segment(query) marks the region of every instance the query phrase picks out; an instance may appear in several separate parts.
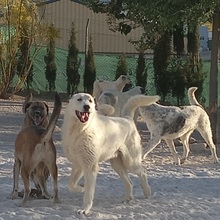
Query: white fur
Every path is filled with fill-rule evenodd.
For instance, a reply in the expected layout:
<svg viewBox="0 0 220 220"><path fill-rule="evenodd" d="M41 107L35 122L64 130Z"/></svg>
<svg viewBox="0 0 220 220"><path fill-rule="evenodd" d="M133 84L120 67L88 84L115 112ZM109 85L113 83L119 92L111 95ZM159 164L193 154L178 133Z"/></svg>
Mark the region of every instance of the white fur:
<svg viewBox="0 0 220 220"><path fill-rule="evenodd" d="M72 171L69 184L69 189L73 191L84 192L83 207L79 211L80 214L88 214L92 207L96 181L97 174L99 169L99 163L103 161L109 160L113 168L119 175L124 182L126 193L125 200L128 201L132 199L133 195L132 183L128 175L128 171L135 173L139 176L145 197L150 197L150 188L148 184L146 174L142 166L142 149L140 136L132 119L135 110L138 106L136 100L130 100L125 106L123 117L109 117L96 113L94 100L91 95L84 93L80 93L72 96L66 109L64 116L64 122L62 128L62 135L64 154L72 164ZM89 113L88 121L84 120L88 117L82 117L83 123L79 120L76 114L77 111ZM148 96L145 101L145 105L151 104L158 100L158 96ZM80 186L76 183L84 176L85 183L84 187Z"/></svg>
<svg viewBox="0 0 220 220"><path fill-rule="evenodd" d="M214 163L218 162L215 146L212 139L212 134L211 127L208 115L205 111L200 105L196 99L194 93L198 89L195 87L191 87L188 91L188 97L191 105L180 108L175 106L164 106L157 104L153 104L149 106L141 107L139 108L140 114L144 120L151 134L151 138L147 145L144 156L144 160L148 154L160 143L163 138L169 147L172 154L173 154L174 160L176 164L184 163L188 156L190 150L189 145L189 140L190 136L194 130L197 130L201 135L209 146L211 151ZM179 137L183 145L183 154L181 159L179 159L178 154L175 149L173 140Z"/></svg>
<svg viewBox="0 0 220 220"><path fill-rule="evenodd" d="M93 97L95 97L97 101L102 92L107 90L109 89L113 89L118 91L122 91L125 86L125 85L130 83L130 81L126 75L122 75L115 81L99 80L95 80L93 84Z"/></svg>
<svg viewBox="0 0 220 220"><path fill-rule="evenodd" d="M99 106L103 106L101 105L106 104L113 106L115 110L113 114L110 116L117 116L117 117L121 116L122 111L123 107L125 104L132 96L141 94L142 93L140 85L135 87L125 92L123 92L111 89L112 90L107 90L102 93L99 98L98 101ZM139 110L137 108L134 118L135 124L137 121L137 119L139 114Z"/></svg>

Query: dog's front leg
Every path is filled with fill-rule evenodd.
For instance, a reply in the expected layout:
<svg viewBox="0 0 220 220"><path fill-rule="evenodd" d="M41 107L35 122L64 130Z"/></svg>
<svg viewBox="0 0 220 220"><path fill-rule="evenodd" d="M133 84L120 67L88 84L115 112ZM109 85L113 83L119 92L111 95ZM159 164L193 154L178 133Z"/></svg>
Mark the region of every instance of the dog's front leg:
<svg viewBox="0 0 220 220"><path fill-rule="evenodd" d="M18 190L19 176L21 163L20 162L18 159L15 159L13 170L13 190L9 198L11 199L15 199L18 198Z"/></svg>
<svg viewBox="0 0 220 220"><path fill-rule="evenodd" d="M72 165L72 169L70 178L68 187L70 191L77 192L84 192L84 187L79 185L78 184L79 181L83 175L83 172L79 164L78 163L74 163L74 165Z"/></svg>
<svg viewBox="0 0 220 220"><path fill-rule="evenodd" d="M84 173L85 185L85 189L83 201L83 208L78 210L78 214L82 214L87 215L92 207L93 203L93 201L95 190L96 179L97 175L97 171L93 170L86 170Z"/></svg>

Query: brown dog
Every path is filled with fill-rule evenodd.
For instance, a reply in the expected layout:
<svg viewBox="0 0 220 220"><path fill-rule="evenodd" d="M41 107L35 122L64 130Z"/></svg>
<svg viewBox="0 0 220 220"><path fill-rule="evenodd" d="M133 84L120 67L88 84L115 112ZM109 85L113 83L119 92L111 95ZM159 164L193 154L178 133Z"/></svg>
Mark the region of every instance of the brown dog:
<svg viewBox="0 0 220 220"><path fill-rule="evenodd" d="M22 110L25 115L24 120L22 127L22 129L28 126L33 125L37 125L46 128L49 122L49 109L48 104L44 101L32 101L33 96L31 95L33 94L29 94L26 98L24 104L23 103L23 108Z"/></svg>
<svg viewBox="0 0 220 220"><path fill-rule="evenodd" d="M24 120L22 125L22 129L29 126L34 125L40 126L44 128L48 127L49 121L49 108L48 104L44 101L33 101L33 96L31 92L26 98L23 104L22 110L25 115ZM33 189L31 191L31 195L39 197L37 196L42 194L40 186L38 179L38 175L37 170L34 170L31 174L31 178L34 183L37 190ZM49 177L49 171L47 167L43 164L44 163L40 164L41 168L40 170L43 170L45 182L46 182ZM23 193L19 193L19 196L23 197Z"/></svg>
<svg viewBox="0 0 220 220"><path fill-rule="evenodd" d="M46 182L44 173L45 171L45 166L47 167L53 179L54 183L53 202L59 202L58 193L57 177L58 175L56 161L56 151L55 146L52 139L52 135L57 121L60 113L62 104L60 97L56 92L55 97L54 107L47 129L40 126L33 125L26 127L20 131L16 138L15 145L15 152L14 157L15 159L13 172L13 176L14 184L12 193L10 197L11 199L18 198L18 188L19 174L21 171L21 175L24 185L24 193L23 200L21 204L22 206L26 205L31 191L29 183L29 178L32 172L35 171L35 177L40 186L41 191L43 196L50 199L50 196L46 189Z"/></svg>

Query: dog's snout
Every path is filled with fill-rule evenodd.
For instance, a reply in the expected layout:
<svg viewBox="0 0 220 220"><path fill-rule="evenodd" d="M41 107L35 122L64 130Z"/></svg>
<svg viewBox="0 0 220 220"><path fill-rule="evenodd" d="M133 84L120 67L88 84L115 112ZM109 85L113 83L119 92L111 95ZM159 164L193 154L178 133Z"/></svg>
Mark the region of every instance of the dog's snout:
<svg viewBox="0 0 220 220"><path fill-rule="evenodd" d="M90 107L89 105L84 105L84 109L87 113L89 111Z"/></svg>
<svg viewBox="0 0 220 220"><path fill-rule="evenodd" d="M41 111L39 110L35 110L35 112L34 112L36 116L41 116Z"/></svg>

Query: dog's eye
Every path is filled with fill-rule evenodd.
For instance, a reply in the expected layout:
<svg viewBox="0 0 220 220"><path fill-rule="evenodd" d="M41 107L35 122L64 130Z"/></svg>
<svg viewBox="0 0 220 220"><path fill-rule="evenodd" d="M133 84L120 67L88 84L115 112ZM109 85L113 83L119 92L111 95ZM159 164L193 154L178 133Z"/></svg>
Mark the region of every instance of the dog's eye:
<svg viewBox="0 0 220 220"><path fill-rule="evenodd" d="M92 103L93 102L92 99L89 99L89 102Z"/></svg>
<svg viewBox="0 0 220 220"><path fill-rule="evenodd" d="M77 101L80 101L78 102L82 101L82 98L78 98Z"/></svg>

